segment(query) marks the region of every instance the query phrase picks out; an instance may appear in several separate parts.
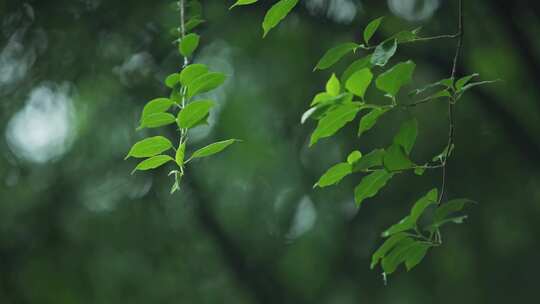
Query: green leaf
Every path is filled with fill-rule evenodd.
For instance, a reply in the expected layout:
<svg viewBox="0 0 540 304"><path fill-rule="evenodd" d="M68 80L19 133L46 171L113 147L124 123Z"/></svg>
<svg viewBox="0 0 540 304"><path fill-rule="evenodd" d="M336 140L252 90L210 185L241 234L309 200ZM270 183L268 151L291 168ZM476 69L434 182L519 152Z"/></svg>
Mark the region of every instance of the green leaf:
<svg viewBox="0 0 540 304"><path fill-rule="evenodd" d="M199 44L200 39L199 35L198 35L194 33L191 33L187 35L180 41L179 48L180 54L184 56L184 57L188 57L192 55L193 53L197 48Z"/></svg>
<svg viewBox="0 0 540 304"><path fill-rule="evenodd" d="M387 149L384 158L383 162L385 167L389 172L405 170L413 168L415 165L408 157L405 153L404 148L398 144L394 144L389 148Z"/></svg>
<svg viewBox="0 0 540 304"><path fill-rule="evenodd" d="M335 64L346 55L351 52L355 52L359 45L355 43L350 42L348 43L344 43L334 47L327 51L319 61L314 69L315 70L323 70L329 68Z"/></svg>
<svg viewBox="0 0 540 304"><path fill-rule="evenodd" d="M484 85L488 84L492 84L501 81L499 80L491 80L489 81L483 81L470 83L463 86L458 92L459 94L460 92L460 96L465 92L475 87Z"/></svg>
<svg viewBox="0 0 540 304"><path fill-rule="evenodd" d="M451 94L448 89L443 89L427 97L416 102L417 103L421 103L436 99L443 98L447 98L451 97Z"/></svg>
<svg viewBox="0 0 540 304"><path fill-rule="evenodd" d="M434 224L440 222L444 220L449 216L456 212L462 211L465 205L470 203L474 203L474 201L467 199L455 199L443 204L439 207L436 209L435 214L433 220Z"/></svg>
<svg viewBox="0 0 540 304"><path fill-rule="evenodd" d="M355 119L356 115L360 111L360 107L356 104L349 103L351 104L344 104L336 106L336 107L328 112L319 122L317 127L313 133L310 142L310 146L312 146L320 140L320 139L332 136L333 135L342 128L348 123Z"/></svg>
<svg viewBox="0 0 540 304"><path fill-rule="evenodd" d="M210 156L218 153L222 151L234 143L238 141L239 140L234 139L230 139L228 140L222 141L211 144L194 152L190 159L202 158Z"/></svg>
<svg viewBox="0 0 540 304"><path fill-rule="evenodd" d="M418 200L413 206L409 215L404 218L399 222L392 226L382 233L382 237L386 237L415 228L418 220L425 210L429 206L437 203L437 198L438 193L437 189L433 189L427 194Z"/></svg>
<svg viewBox="0 0 540 304"><path fill-rule="evenodd" d="M398 40L394 39L392 40L388 40L378 45L375 50L371 57L371 63L374 65L381 66L385 66L388 62L395 54L397 50L397 41Z"/></svg>
<svg viewBox="0 0 540 304"><path fill-rule="evenodd" d="M412 80L412 76L416 67L415 63L411 61L407 61L396 65L389 70L385 72L378 77L376 81L376 85L379 89L393 97L395 97L401 88L403 86L407 84Z"/></svg>
<svg viewBox="0 0 540 304"><path fill-rule="evenodd" d="M152 157L162 153L172 148L173 146L171 142L167 138L160 136L147 138L136 143L131 149L128 154L125 158L126 159L130 157L139 158Z"/></svg>
<svg viewBox="0 0 540 304"><path fill-rule="evenodd" d="M158 98L152 100L146 104L142 111L141 120L142 120L150 115L158 113L162 113L168 111L170 108L174 103L173 101L167 98Z"/></svg>
<svg viewBox="0 0 540 304"><path fill-rule="evenodd" d="M175 159L176 163L181 167L184 165L185 155L186 146L186 142L182 142L179 146L176 152Z"/></svg>
<svg viewBox="0 0 540 304"><path fill-rule="evenodd" d="M350 93L344 93L337 96L332 96L327 93L322 93L317 95L319 96L313 101L315 106L306 111L302 116L301 121L302 125L308 119L312 117L316 120L318 120L323 117L325 113L335 105L338 104L343 104L350 103L354 96ZM322 98L323 94L329 98L326 97Z"/></svg>
<svg viewBox="0 0 540 304"><path fill-rule="evenodd" d="M350 77L350 76L356 72L365 68L370 68L372 67L371 60L371 55L368 55L364 57L355 61L347 67L347 68L344 72L340 80L345 84Z"/></svg>
<svg viewBox="0 0 540 304"><path fill-rule="evenodd" d="M437 204L438 200L438 190L436 189L432 189L423 197L418 200L414 205L411 211L410 216L410 221L411 221L415 224L427 208L431 205Z"/></svg>
<svg viewBox="0 0 540 304"><path fill-rule="evenodd" d="M378 170L363 178L360 183L355 189L355 201L357 206L360 207L364 200L370 198L374 197L387 183L391 179L393 175L392 173L389 173L385 170Z"/></svg>
<svg viewBox="0 0 540 304"><path fill-rule="evenodd" d="M418 132L418 124L417 119L413 118L403 123L399 131L394 138L393 142L403 147L408 156L411 152L416 140Z"/></svg>
<svg viewBox="0 0 540 304"><path fill-rule="evenodd" d="M208 116L210 109L216 104L210 100L199 100L188 104L187 106L182 109L178 115L178 124L180 128L185 129L189 129L195 126L204 119Z"/></svg>
<svg viewBox="0 0 540 304"><path fill-rule="evenodd" d="M203 64L192 64L187 66L181 71L180 76L180 83L184 86L188 86L197 78L203 75L208 73L209 71L207 66Z"/></svg>
<svg viewBox="0 0 540 304"><path fill-rule="evenodd" d="M363 116L360 120L358 133L358 137L359 137L363 134L369 130L374 127L380 117L385 114L388 110L387 108L373 108L369 113Z"/></svg>
<svg viewBox="0 0 540 304"><path fill-rule="evenodd" d="M190 99L198 94L208 92L215 89L224 83L226 77L223 73L211 72L202 75L196 78L188 85L188 89L187 98Z"/></svg>
<svg viewBox="0 0 540 304"><path fill-rule="evenodd" d="M373 78L373 74L371 72L367 67L361 70L354 73L347 81L345 86L347 90L348 90L357 96L361 97L363 99L366 91L370 84Z"/></svg>
<svg viewBox="0 0 540 304"><path fill-rule="evenodd" d="M281 0L273 5L270 9L266 14L262 25L264 33L263 32L263 37L266 37L270 30L277 26L290 12L298 3L298 0Z"/></svg>
<svg viewBox="0 0 540 304"><path fill-rule="evenodd" d="M370 40L373 36L379 27L384 17L380 17L370 22L366 27L363 34L365 43L368 45Z"/></svg>
<svg viewBox="0 0 540 304"><path fill-rule="evenodd" d="M393 225L382 233L381 235L382 237L386 237L409 230L413 229L415 227L415 223L410 219L410 216L406 216L396 224Z"/></svg>
<svg viewBox="0 0 540 304"><path fill-rule="evenodd" d="M166 87L173 88L180 82L180 74L176 73L172 73L174 74L170 74L165 80Z"/></svg>
<svg viewBox="0 0 540 304"><path fill-rule="evenodd" d="M323 92L316 95L313 100L311 104L311 106L317 105L320 104L333 104L339 102L348 102L352 101L353 97L353 95L349 93L344 93L337 95L332 95L327 92ZM335 86L339 85L340 86L339 82L333 84L331 83L327 83L327 85L328 89L329 89L335 93Z"/></svg>
<svg viewBox="0 0 540 304"><path fill-rule="evenodd" d="M422 261L426 255L428 250L431 246L430 245L425 243L416 242L412 245L411 245L404 255L405 259L405 264L408 272L409 271L410 271Z"/></svg>
<svg viewBox="0 0 540 304"><path fill-rule="evenodd" d="M258 0L240 0L236 1L229 9L233 9L233 8L238 6L249 5L258 2Z"/></svg>
<svg viewBox="0 0 540 304"><path fill-rule="evenodd" d="M424 167L418 167L414 169L414 173L419 176L425 175L424 174L426 170Z"/></svg>
<svg viewBox="0 0 540 304"><path fill-rule="evenodd" d="M175 160L171 157L166 155L158 155L145 160L138 164L138 165L132 172L133 175L136 171L145 171L157 168L161 166L170 161L174 161Z"/></svg>
<svg viewBox="0 0 540 304"><path fill-rule="evenodd" d="M426 230L430 232L433 232L445 225L449 223L459 224L463 224L468 217L466 214L462 216L448 218L438 222L436 222L424 228Z"/></svg>
<svg viewBox="0 0 540 304"><path fill-rule="evenodd" d="M350 153L347 158L347 163L348 163L353 166L357 164L360 160L362 157L362 153L359 151L357 150Z"/></svg>
<svg viewBox="0 0 540 304"><path fill-rule="evenodd" d="M405 43L413 41L418 38L418 33L420 32L421 28L417 28L413 30L407 30L399 32L391 37L395 39L396 39L398 44Z"/></svg>
<svg viewBox="0 0 540 304"><path fill-rule="evenodd" d="M400 233L391 237L384 242L377 250L372 256L372 259L370 267L372 270L382 258L400 242L404 239L408 237L406 233Z"/></svg>
<svg viewBox="0 0 540 304"><path fill-rule="evenodd" d="M452 88L453 84L453 80L450 78L446 78L433 83L428 84L423 87L419 89L414 90L408 94L412 96L414 95L418 95L430 89L442 86L446 89L448 89Z"/></svg>
<svg viewBox="0 0 540 304"><path fill-rule="evenodd" d="M410 238L404 238L394 246L394 249L386 256L382 260L381 264L384 271L388 275L393 273L397 268L400 264L406 260L406 254L409 249L415 244L414 240Z"/></svg>
<svg viewBox="0 0 540 304"><path fill-rule="evenodd" d="M359 172L365 170L370 169L374 167L379 167L383 165L383 160L385 153L386 152L382 149L376 149L365 155L354 165L353 172Z"/></svg>
<svg viewBox="0 0 540 304"><path fill-rule="evenodd" d="M176 117L173 115L169 113L153 113L155 114L145 115L142 119L141 124L138 129L139 130L145 128L156 128L168 125L173 123L176 122Z"/></svg>
<svg viewBox="0 0 540 304"><path fill-rule="evenodd" d="M329 186L334 185L338 183L345 177L352 173L352 165L348 163L339 163L328 170L319 180L314 187L318 187L323 188Z"/></svg>
<svg viewBox="0 0 540 304"><path fill-rule="evenodd" d="M194 29L201 24L205 22L205 21L196 16L195 16L191 18L185 23L185 31L188 32Z"/></svg>
<svg viewBox="0 0 540 304"><path fill-rule="evenodd" d="M326 93L331 96L336 97L338 96L341 90L341 86L340 82L336 76L335 74L332 74L326 85Z"/></svg>
<svg viewBox="0 0 540 304"><path fill-rule="evenodd" d="M459 91L474 78L479 76L479 74L477 73L472 74L467 76L465 76L456 81L455 86L456 91Z"/></svg>

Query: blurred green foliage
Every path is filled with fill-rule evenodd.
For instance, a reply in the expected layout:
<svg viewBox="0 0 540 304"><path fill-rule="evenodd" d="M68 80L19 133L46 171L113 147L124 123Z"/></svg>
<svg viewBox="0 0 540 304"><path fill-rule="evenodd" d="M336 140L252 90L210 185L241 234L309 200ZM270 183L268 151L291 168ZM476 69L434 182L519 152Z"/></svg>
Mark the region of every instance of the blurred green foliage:
<svg viewBox="0 0 540 304"><path fill-rule="evenodd" d="M0 303L344 303L501 303L534 301L536 280L540 205L540 119L539 92L540 48L535 38L540 30L540 11L527 1L467 1L466 17L469 21L460 75L478 72L486 79L505 79L503 83L470 92L457 109L456 151L449 170L448 197L468 197L481 203L472 208L467 224L447 231L442 249L435 249L413 273L396 273L385 288L379 272L369 270L370 255L380 244L379 233L407 213L418 194L427 192L438 174L398 176L391 186L356 210L351 190L358 181L354 177L333 188L312 190L313 185L327 168L345 159L351 150L368 152L389 142L405 118L403 113L384 116L380 128L355 141L355 125L343 130L334 137L308 149L313 124L300 125L300 116L331 74L311 71L325 50L342 42L362 39L363 25L378 16L388 15L374 41L404 28L422 27L430 35L455 31L455 1L419 1L425 4L411 10L412 1L302 1L300 7L262 40L260 23L271 3L228 12L233 1L204 1L206 22L201 31L201 48L195 60L229 75L224 87L208 96L220 101L213 113L209 130L193 134L193 151L220 138L239 138L244 141L220 156L194 163L181 194L170 196L166 167L152 174L129 176L133 164L122 160L134 141L156 134L151 131L135 132L143 105L154 97L168 94L162 81L179 66L180 58L166 33L179 22L167 2L83 0L18 1L0 0L0 132ZM414 87L446 77L450 71L453 43L440 42L407 46L393 60L397 62L413 58L417 64ZM435 103L415 111L422 127L414 154L418 158L432 157L446 142L445 105Z"/></svg>

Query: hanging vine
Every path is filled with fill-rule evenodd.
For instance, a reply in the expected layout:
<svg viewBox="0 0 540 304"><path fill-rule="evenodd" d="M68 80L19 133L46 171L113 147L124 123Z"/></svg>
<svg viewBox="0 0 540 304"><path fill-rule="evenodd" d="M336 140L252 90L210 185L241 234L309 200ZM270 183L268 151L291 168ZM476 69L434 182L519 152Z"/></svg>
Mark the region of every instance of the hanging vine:
<svg viewBox="0 0 540 304"><path fill-rule="evenodd" d="M171 190L171 194L179 190L182 177L185 173L186 167L192 161L219 153L237 141L232 139L216 142L193 152L190 156L186 157L189 140L189 131L193 128L206 125L211 110L215 105L214 101L207 99L197 99L199 95L213 90L222 85L227 78L223 73L210 71L207 65L191 63L191 59L199 46L200 36L192 31L203 22L201 16L201 7L198 1L178 0L176 8L179 13L179 27L174 31L178 38L175 43L182 58L182 62L180 72L169 75L165 80L165 85L172 90L169 97L159 98L150 101L143 107L140 123L138 130L159 128L172 125L176 126L179 134L177 145L173 145L173 141L163 136L155 136L144 139L134 144L126 157L140 158L144 159L132 172L145 171L158 168L168 163L173 163L176 168L168 174L175 177ZM172 149L174 153L167 154Z"/></svg>
<svg viewBox="0 0 540 304"><path fill-rule="evenodd" d="M456 199L444 202L447 180L448 162L455 148L455 107L465 92L477 86L487 84L494 81L472 81L480 75L474 74L458 78L457 71L465 33L463 0L458 0L459 13L457 34L421 37L419 29L401 31L377 44L371 44L372 39L384 20L382 17L371 21L364 29L362 42L347 42L328 50L316 65L314 70L328 70L349 53L362 54L362 57L352 62L340 77L332 73L323 92L317 93L301 119L302 124L311 118L318 122L310 140L310 146L332 136L363 113L359 120L358 137L374 128L381 117L391 111L407 110L432 102L446 101L448 105L449 132L447 144L443 151L432 159L418 163L411 159L411 152L418 136L418 123L415 117L404 122L388 147L373 150L365 155L360 150L352 151L345 161L330 168L314 186L321 188L335 185L349 175L358 174L364 175L354 190L354 196L357 207L361 207L364 201L377 195L380 190L387 185L394 176L412 171L417 175L423 175L426 170L442 170L442 180L440 189L434 188L413 203L410 213L382 233L385 240L372 257L371 268L381 264L384 278L395 272L399 265L404 264L409 271L421 262L429 250L442 244L441 227L451 223L461 224L468 217L460 212L473 201L468 199ZM413 91L409 94L415 101L406 103L401 99L403 88L411 82L417 65L411 60L400 62L389 68L385 68L402 44L436 41L442 39L458 40L449 77L435 82ZM299 0L280 0L270 8L263 21L263 36L280 23L298 4ZM366 92L374 85L389 102L382 104L369 103L366 99ZM232 7L253 4L258 0L239 0ZM429 218L425 212L430 207L435 210ZM423 222L429 223L420 227L420 219L424 215Z"/></svg>

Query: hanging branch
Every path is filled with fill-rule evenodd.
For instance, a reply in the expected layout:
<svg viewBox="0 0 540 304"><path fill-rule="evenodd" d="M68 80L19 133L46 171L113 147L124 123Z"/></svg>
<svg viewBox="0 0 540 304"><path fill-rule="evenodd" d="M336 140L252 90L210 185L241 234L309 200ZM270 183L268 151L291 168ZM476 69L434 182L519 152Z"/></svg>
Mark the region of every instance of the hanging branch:
<svg viewBox="0 0 540 304"><path fill-rule="evenodd" d="M189 130L202 125L207 125L207 120L211 110L215 105L214 101L205 99L201 100L193 99L201 94L211 91L219 87L224 83L226 76L218 72L213 72L204 64L190 64L190 60L199 46L200 37L196 33L190 32L203 22L197 12L189 11L184 0L179 0L177 4L180 15L180 25L177 38L178 50L182 58L181 72L169 75L164 82L172 91L169 97L157 98L147 103L142 112L141 123L138 129L157 128L176 124L180 134L178 144L173 146L172 141L162 136L158 136L147 138L136 143L131 149L126 158L145 158L132 172L152 170L169 163L174 163L175 168L168 173L174 176L171 194L179 190L182 178L185 174L185 168L187 164L194 160L210 156L221 152L234 143L235 139L216 142L193 152L189 158L185 156L189 135ZM175 151L173 155L165 154L171 150Z"/></svg>
<svg viewBox="0 0 540 304"><path fill-rule="evenodd" d="M377 44L372 44L371 40L383 21L382 17L371 21L364 29L362 42L349 42L338 45L327 51L315 66L314 70L327 70L349 54L369 53L352 63L340 76L332 74L323 92L316 94L309 108L302 117L301 122L305 123L310 118L318 122L309 142L310 146L332 136L351 122L362 112L368 112L360 118L358 137L374 128L383 115L397 109L409 109L442 99L448 100L448 119L449 123L448 140L445 149L431 160L418 164L411 159L411 152L416 142L418 131L418 121L413 118L403 123L389 147L374 150L364 156L360 150L352 151L344 161L330 168L314 186L322 188L337 184L346 177L357 173L366 174L354 190L355 202L359 208L366 200L377 195L395 175L411 171L420 176L427 170L442 170L442 189L433 189L414 203L409 215L383 232L382 236L389 239L373 254L371 267L381 263L385 276L394 272L402 262L409 269L416 266L426 254L429 248L440 246L442 242L440 227L449 223L462 223L465 217L456 215L470 200L453 200L441 205L446 192L448 164L454 147L455 137L455 105L465 92L477 86L487 84L494 81L472 81L478 74L457 78L458 63L463 46L464 30L464 9L462 0L457 0L459 6L458 33L425 37L418 36L420 29L401 31ZM458 39L450 77L427 85L410 93L416 101L407 104L399 101L403 87L411 83L417 65L411 60L399 63L388 69L382 71L394 56L401 45L418 42L429 42L442 39ZM285 18L299 2L298 0L279 0L268 11L262 24L265 36ZM390 100L386 105L370 104L366 93L373 83ZM420 228L417 221L432 204L436 209L429 225ZM254 4L257 0L237 0L233 7ZM431 91L435 92L425 97L421 97Z"/></svg>

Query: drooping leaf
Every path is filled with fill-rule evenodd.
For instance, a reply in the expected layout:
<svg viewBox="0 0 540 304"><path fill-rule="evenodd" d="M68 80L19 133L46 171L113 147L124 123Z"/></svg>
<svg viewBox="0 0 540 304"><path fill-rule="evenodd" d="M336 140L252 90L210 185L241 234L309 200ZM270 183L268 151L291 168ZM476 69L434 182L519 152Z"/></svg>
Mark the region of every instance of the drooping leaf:
<svg viewBox="0 0 540 304"><path fill-rule="evenodd" d="M448 98L452 96L448 89L443 89L429 96L418 101L415 102L417 103L421 103L436 99L443 98Z"/></svg>
<svg viewBox="0 0 540 304"><path fill-rule="evenodd" d="M385 186L388 181L392 178L393 174L388 172L385 170L378 170L363 178L360 183L355 189L355 201L357 206L360 207L364 200L373 197Z"/></svg>
<svg viewBox="0 0 540 304"><path fill-rule="evenodd" d="M421 198L414 204L410 214L410 220L415 224L424 212L426 208L437 203L438 201L438 190L436 189L431 189L425 196Z"/></svg>
<svg viewBox="0 0 540 304"><path fill-rule="evenodd" d="M418 124L417 119L413 118L408 120L402 124L399 131L394 138L393 142L403 147L408 156L411 152L416 140L418 132Z"/></svg>
<svg viewBox="0 0 540 304"><path fill-rule="evenodd" d="M186 146L186 142L185 141L181 143L178 148L175 155L175 160L178 165L178 166L182 167L184 165L185 155Z"/></svg>
<svg viewBox="0 0 540 304"><path fill-rule="evenodd" d="M176 120L175 116L169 113L156 113L152 114L143 116L140 127L137 129L150 128L156 128L172 124L177 121Z"/></svg>
<svg viewBox="0 0 540 304"><path fill-rule="evenodd" d="M210 110L215 104L212 100L198 100L188 104L187 106L182 109L178 115L178 126L183 129L189 129L197 125L201 120L205 119L208 115Z"/></svg>
<svg viewBox="0 0 540 304"><path fill-rule="evenodd" d="M361 97L363 99L366 91L370 84L373 78L373 74L371 72L368 68L365 68L356 72L347 80L346 85L346 89L348 90L357 96Z"/></svg>
<svg viewBox="0 0 540 304"><path fill-rule="evenodd" d="M172 148L173 146L171 142L167 138L160 136L152 137L140 141L133 145L131 149L125 159L130 158L128 157L141 158L152 157L162 153Z"/></svg>
<svg viewBox="0 0 540 304"><path fill-rule="evenodd" d="M327 111L337 104L343 104L350 103L354 96L350 93L343 93L337 96L332 96L326 92L317 95L313 102L314 106L308 110L302 115L301 122L303 124L310 118L317 120L321 119Z"/></svg>
<svg viewBox="0 0 540 304"><path fill-rule="evenodd" d="M384 231L381 235L383 237L388 237L398 233L413 229L415 227L415 223L411 220L409 215L402 219L396 224L393 225Z"/></svg>
<svg viewBox="0 0 540 304"><path fill-rule="evenodd" d="M384 108L376 107L378 108L373 108L369 113L363 116L360 120L358 133L358 137L359 137L363 134L369 130L374 127L380 117L385 114L388 110L388 108Z"/></svg>
<svg viewBox="0 0 540 304"><path fill-rule="evenodd" d="M207 157L218 153L222 151L231 145L238 141L238 140L234 139L230 139L228 140L222 141L211 144L194 152L192 156L191 155L190 160L193 159Z"/></svg>
<svg viewBox="0 0 540 304"><path fill-rule="evenodd" d="M455 86L456 91L459 91L474 78L479 76L478 72L473 74L469 75L461 78L456 81Z"/></svg>
<svg viewBox="0 0 540 304"><path fill-rule="evenodd" d="M462 215L464 216L450 217L438 222L436 222L424 228L424 229L428 231L433 232L445 225L449 223L458 224L463 224L468 217L467 215Z"/></svg>
<svg viewBox="0 0 540 304"><path fill-rule="evenodd" d="M396 270L398 266L406 260L406 253L415 243L413 239L409 238L404 238L395 245L392 251L383 258L381 264L384 271L387 275L392 274Z"/></svg>
<svg viewBox="0 0 540 304"><path fill-rule="evenodd" d="M424 174L426 170L424 167L417 167L414 169L414 173L419 176L425 175Z"/></svg>
<svg viewBox="0 0 540 304"><path fill-rule="evenodd" d="M398 44L411 42L418 38L418 35L421 29L422 28L417 28L413 30L407 30L401 31L394 35L393 36L392 38L396 39Z"/></svg>
<svg viewBox="0 0 540 304"><path fill-rule="evenodd" d="M430 89L440 87L444 87L444 89L450 89L453 85L453 80L450 78L446 78L436 82L428 84L421 88L413 90L408 94L412 96L421 94Z"/></svg>
<svg viewBox="0 0 540 304"><path fill-rule="evenodd" d="M331 83L330 80L327 84L327 89L334 92L331 94L327 92L320 93L315 96L311 104L311 106L317 105L320 104L334 104L338 102L348 102L352 101L353 97L353 95L349 93L344 93L336 95L331 95L337 91L337 86L341 87L340 86L339 82Z"/></svg>
<svg viewBox="0 0 540 304"><path fill-rule="evenodd" d="M196 78L188 85L187 98L190 99L198 94L208 92L215 89L220 86L225 82L226 78L224 74L216 72L211 72L202 75Z"/></svg>
<svg viewBox="0 0 540 304"><path fill-rule="evenodd" d="M474 203L474 201L467 199L455 199L450 201L443 204L436 209L433 221L435 223L441 222L451 215L462 210L466 204Z"/></svg>
<svg viewBox="0 0 540 304"><path fill-rule="evenodd" d="M405 170L413 168L415 165L409 158L405 153L404 148L398 144L394 144L389 147L386 151L383 162L386 169L391 172Z"/></svg>
<svg viewBox="0 0 540 304"><path fill-rule="evenodd" d="M372 269L376 266L379 261L402 240L406 238L407 234L403 233L399 233L394 235L386 240L377 250L372 256L372 259L370 267Z"/></svg>
<svg viewBox="0 0 540 304"><path fill-rule="evenodd" d="M388 40L378 45L375 50L371 57L371 62L373 65L380 66L385 66L388 62L395 54L397 50L397 40L393 39L392 40Z"/></svg>
<svg viewBox="0 0 540 304"><path fill-rule="evenodd" d="M347 163L351 165L352 166L356 165L359 162L363 155L362 154L360 151L357 150L350 153L347 158Z"/></svg>
<svg viewBox="0 0 540 304"><path fill-rule="evenodd" d="M383 166L383 160L385 153L386 152L382 149L376 149L365 155L354 165L353 172L359 172L365 170L370 169L374 167L379 167Z"/></svg>
<svg viewBox="0 0 540 304"><path fill-rule="evenodd" d="M199 35L198 35L194 33L187 34L180 42L179 46L179 50L182 56L188 57L192 55L193 53L197 48L199 44L200 39Z"/></svg>
<svg viewBox="0 0 540 304"><path fill-rule="evenodd" d="M184 86L189 86L193 80L209 72L208 68L206 65L202 64L192 64L187 66L181 71L180 76L180 83Z"/></svg>
<svg viewBox="0 0 540 304"><path fill-rule="evenodd" d="M194 29L201 24L205 22L206 21L201 19L197 16L194 16L188 20L185 24L185 31L188 32L192 31Z"/></svg>
<svg viewBox="0 0 540 304"><path fill-rule="evenodd" d="M438 193L437 189L432 189L431 191L417 201L416 201L411 210L410 214L397 223L393 225L382 233L382 237L386 237L415 228L418 220L424 212L428 206L432 205L437 203L437 197Z"/></svg>
<svg viewBox="0 0 540 304"><path fill-rule="evenodd" d="M366 45L368 45L370 40L373 36L379 27L384 17L380 17L370 22L366 27L363 34Z"/></svg>
<svg viewBox="0 0 540 304"><path fill-rule="evenodd" d="M141 120L142 120L150 115L158 113L162 113L168 111L170 108L174 103L173 101L167 98L158 98L152 100L146 104L142 111Z"/></svg>
<svg viewBox="0 0 540 304"><path fill-rule="evenodd" d="M359 46L359 45L355 43L350 42L348 43L344 43L334 47L327 51L319 61L313 70L323 70L331 67L346 55L351 52L355 52Z"/></svg>
<svg viewBox="0 0 540 304"><path fill-rule="evenodd" d="M364 57L355 61L347 67L347 68L344 72L341 78L342 83L346 83L352 74L365 68L370 68L374 65L371 64L371 55L368 55Z"/></svg>
<svg viewBox="0 0 540 304"><path fill-rule="evenodd" d="M322 188L337 184L345 177L352 173L352 165L348 163L339 163L328 170L319 180L314 187L318 187Z"/></svg>
<svg viewBox="0 0 540 304"><path fill-rule="evenodd" d="M169 75L168 75L165 81L166 86L170 88L174 88L180 81L180 74L178 73L174 73Z"/></svg>
<svg viewBox="0 0 540 304"><path fill-rule="evenodd" d="M401 88L403 86L407 84L412 80L412 76L416 67L415 63L410 61L399 63L390 69L379 76L376 81L376 87L385 92L391 96L395 97Z"/></svg>
<svg viewBox="0 0 540 304"><path fill-rule="evenodd" d="M231 5L229 9L233 9L233 8L238 6L249 5L258 2L258 0L238 0L232 6Z"/></svg>
<svg viewBox="0 0 540 304"><path fill-rule="evenodd" d="M499 80L491 80L489 81L484 81L469 83L463 86L458 92L460 95L460 96L465 92L475 87L490 84L491 84L501 81Z"/></svg>
<svg viewBox="0 0 540 304"><path fill-rule="evenodd" d="M136 168L132 171L132 175L133 174L137 171L145 171L158 168L166 163L174 160L173 158L167 155L158 155L145 160L138 164Z"/></svg>
<svg viewBox="0 0 540 304"><path fill-rule="evenodd" d="M431 246L430 245L425 243L415 242L405 253L405 263L407 271L411 270L415 267L423 260L426 255L428 250Z"/></svg>
<svg viewBox="0 0 540 304"><path fill-rule="evenodd" d="M262 25L263 29L263 37L266 37L270 30L277 26L291 11L294 7L298 4L299 0L281 0L273 5L270 9L266 14Z"/></svg>
<svg viewBox="0 0 540 304"><path fill-rule="evenodd" d="M340 94L341 89L341 85L339 80L336 76L335 74L332 74L326 85L326 93L331 96L336 97Z"/></svg>
<svg viewBox="0 0 540 304"><path fill-rule="evenodd" d="M317 127L313 133L310 142L310 146L312 146L320 140L320 139L332 136L333 135L342 128L348 123L355 119L356 115L360 110L360 106L351 102L350 104L342 104L337 106L332 110L329 111L319 122Z"/></svg>

